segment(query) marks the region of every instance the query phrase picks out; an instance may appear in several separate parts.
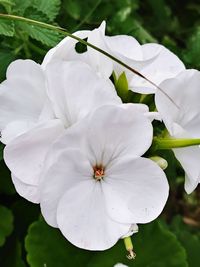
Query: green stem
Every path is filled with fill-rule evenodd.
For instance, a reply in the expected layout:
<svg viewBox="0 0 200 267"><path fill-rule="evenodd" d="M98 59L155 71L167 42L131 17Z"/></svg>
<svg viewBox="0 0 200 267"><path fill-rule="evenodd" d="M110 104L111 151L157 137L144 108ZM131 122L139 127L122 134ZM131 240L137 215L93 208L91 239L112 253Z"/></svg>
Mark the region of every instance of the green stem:
<svg viewBox="0 0 200 267"><path fill-rule="evenodd" d="M159 138L155 137L153 143L154 149L157 150L162 149L160 150L167 149L178 148L191 146L200 145L200 139L179 139Z"/></svg>
<svg viewBox="0 0 200 267"><path fill-rule="evenodd" d="M170 96L169 96L157 85L142 74L128 65L110 54L96 46L70 33L65 29L64 28L48 24L43 22L37 21L27 18L14 15L4 14L0 14L0 18L8 20L11 20L24 22L44 28L56 31L60 33L70 37L85 45L90 47L94 49L99 52L108 57L119 64L132 72L137 75L144 79L154 86L164 94L179 110L179 106L177 106L177 105Z"/></svg>
<svg viewBox="0 0 200 267"><path fill-rule="evenodd" d="M130 236L128 237L126 237L122 240L124 240L125 247L126 249L129 253L127 256L128 259L133 259L137 256L136 255L133 250L133 246L132 241Z"/></svg>

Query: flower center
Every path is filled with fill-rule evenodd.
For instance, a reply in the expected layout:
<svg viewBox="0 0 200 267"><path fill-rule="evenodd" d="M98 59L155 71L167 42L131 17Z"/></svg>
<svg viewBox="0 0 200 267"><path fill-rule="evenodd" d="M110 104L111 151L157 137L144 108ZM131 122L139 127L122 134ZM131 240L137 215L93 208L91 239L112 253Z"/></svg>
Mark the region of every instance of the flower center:
<svg viewBox="0 0 200 267"><path fill-rule="evenodd" d="M97 181L101 181L103 178L105 174L103 166L95 166L94 168L93 166L94 173L93 178Z"/></svg>

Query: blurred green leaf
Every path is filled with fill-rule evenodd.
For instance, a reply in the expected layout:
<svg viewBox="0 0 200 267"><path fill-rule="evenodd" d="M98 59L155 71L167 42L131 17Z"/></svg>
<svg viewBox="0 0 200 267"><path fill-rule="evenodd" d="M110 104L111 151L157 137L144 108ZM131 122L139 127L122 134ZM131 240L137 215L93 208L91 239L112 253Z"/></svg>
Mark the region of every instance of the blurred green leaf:
<svg viewBox="0 0 200 267"><path fill-rule="evenodd" d="M14 23L12 21L8 21L4 19L0 18L0 35L11 36L15 35L14 34Z"/></svg>
<svg viewBox="0 0 200 267"><path fill-rule="evenodd" d="M8 66L15 58L15 56L13 52L8 50L4 50L0 51L0 63L1 61L0 68L0 82L5 79L5 76L6 70ZM0 146L0 151L2 152L2 143ZM2 159L2 153L0 155L0 159Z"/></svg>
<svg viewBox="0 0 200 267"><path fill-rule="evenodd" d="M32 224L27 235L25 244L28 255L28 261L31 267L39 267L45 264L49 267L58 266L56 267L70 266L83 267L81 266L90 267L113 267L118 261L132 267L187 267L186 256L185 251L177 240L174 234L157 222L142 226L138 234L134 235L133 240L135 250L137 254L136 260L130 262L126 257L126 253L122 239L112 248L108 250L100 252L91 252L79 249L72 245L62 236L58 230L50 227L43 221L39 221Z"/></svg>
<svg viewBox="0 0 200 267"><path fill-rule="evenodd" d="M192 67L200 68L200 26L198 27L197 27L192 35L189 40L187 44L187 49L184 53L184 58L187 63Z"/></svg>
<svg viewBox="0 0 200 267"><path fill-rule="evenodd" d="M10 235L13 229L13 216L11 211L7 208L1 205L0 206L0 246L1 246L5 243L6 237Z"/></svg>
<svg viewBox="0 0 200 267"><path fill-rule="evenodd" d="M0 0L0 5L3 5L5 9L7 12L7 13L11 13L11 9L13 5L14 6L15 5L14 0Z"/></svg>
<svg viewBox="0 0 200 267"><path fill-rule="evenodd" d="M186 224L185 225L181 216L178 216L174 218L172 223L171 228L176 235L178 239L181 243L185 249L187 253L187 258L189 265L189 267L199 267L199 263L200 243L200 236L199 236L195 234L191 233L189 228Z"/></svg>
<svg viewBox="0 0 200 267"><path fill-rule="evenodd" d="M32 224L29 229L28 234L25 241L25 247L27 251L27 260L31 267L42 267L46 265L48 267L52 267L77 266L75 267L81 266L85 266L92 254L86 251L77 248L71 245L61 234L58 230L49 226L43 221L37 221Z"/></svg>

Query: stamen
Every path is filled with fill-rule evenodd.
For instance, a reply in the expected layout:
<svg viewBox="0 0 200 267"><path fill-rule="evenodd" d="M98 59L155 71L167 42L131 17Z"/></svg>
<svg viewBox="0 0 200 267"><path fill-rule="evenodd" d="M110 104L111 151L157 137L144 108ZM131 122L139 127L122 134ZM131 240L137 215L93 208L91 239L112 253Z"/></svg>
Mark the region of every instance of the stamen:
<svg viewBox="0 0 200 267"><path fill-rule="evenodd" d="M103 178L105 174L104 172L104 168L101 166L97 166L93 167L94 172L94 176L93 176L96 181L101 181Z"/></svg>

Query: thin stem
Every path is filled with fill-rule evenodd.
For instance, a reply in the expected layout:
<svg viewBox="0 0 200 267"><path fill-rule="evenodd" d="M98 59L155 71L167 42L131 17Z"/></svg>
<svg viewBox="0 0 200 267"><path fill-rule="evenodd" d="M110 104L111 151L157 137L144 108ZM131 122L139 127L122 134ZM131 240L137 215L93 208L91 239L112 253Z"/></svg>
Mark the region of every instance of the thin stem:
<svg viewBox="0 0 200 267"><path fill-rule="evenodd" d="M154 140L153 145L155 150L157 150L162 149L160 150L167 149L178 148L191 146L200 145L200 139L178 139L172 138L174 139L164 138L159 138L155 137Z"/></svg>
<svg viewBox="0 0 200 267"><path fill-rule="evenodd" d="M26 22L26 23L42 27L47 29L54 30L60 33L70 37L85 45L90 47L103 54L119 64L132 72L137 75L149 82L150 84L154 86L164 94L179 110L179 107L173 100L169 95L167 95L165 91L164 91L157 85L142 74L128 65L110 54L96 46L82 39L77 36L70 33L65 29L64 28L48 24L43 22L37 21L27 18L14 15L2 14L0 14L0 18L10 20Z"/></svg>
<svg viewBox="0 0 200 267"><path fill-rule="evenodd" d="M131 259L135 259L136 255L134 251L133 250L133 246L132 241L130 236L128 237L126 237L122 240L124 240L124 244L126 249L129 253L127 256L127 258L131 260Z"/></svg>

